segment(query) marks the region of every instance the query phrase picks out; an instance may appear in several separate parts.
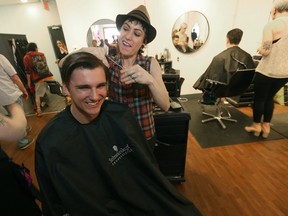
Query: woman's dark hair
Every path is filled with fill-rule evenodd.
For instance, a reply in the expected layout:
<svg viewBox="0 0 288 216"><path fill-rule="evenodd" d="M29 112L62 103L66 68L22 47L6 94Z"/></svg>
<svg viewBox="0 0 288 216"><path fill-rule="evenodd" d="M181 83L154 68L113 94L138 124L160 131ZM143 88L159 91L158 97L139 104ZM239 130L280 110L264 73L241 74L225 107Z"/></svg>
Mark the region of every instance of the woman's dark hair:
<svg viewBox="0 0 288 216"><path fill-rule="evenodd" d="M28 43L27 46L27 52L32 51L36 51L37 47L38 48L36 43L32 42L30 43Z"/></svg>
<svg viewBox="0 0 288 216"><path fill-rule="evenodd" d="M90 53L86 52L76 52L69 55L68 56L64 61L61 70L61 76L62 82L68 86L71 78L71 76L75 69L79 68L88 69L93 69L98 67L102 67L104 69L105 73L106 80L107 80L108 74L108 69L102 61L100 60L94 55Z"/></svg>

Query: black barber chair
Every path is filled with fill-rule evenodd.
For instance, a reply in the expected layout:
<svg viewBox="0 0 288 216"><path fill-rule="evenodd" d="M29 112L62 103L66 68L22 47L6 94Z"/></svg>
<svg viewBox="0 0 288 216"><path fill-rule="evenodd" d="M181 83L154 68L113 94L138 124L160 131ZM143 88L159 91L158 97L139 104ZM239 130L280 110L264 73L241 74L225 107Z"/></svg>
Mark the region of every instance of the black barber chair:
<svg viewBox="0 0 288 216"><path fill-rule="evenodd" d="M217 120L224 129L226 128L225 123L224 125L223 120L237 122L237 120L230 117L232 117L229 111L225 106L223 98L237 96L243 94L249 87L253 80L255 72L255 69L241 69L233 73L228 84L214 80L206 79L212 85L209 91L204 92L203 96L209 94L207 95L212 95L216 100L212 103L211 101L207 102L204 100L200 100L201 105L212 105L216 106L216 114L206 113L208 112L203 111L202 114L210 117L210 118L202 120L202 123L211 122L209 121Z"/></svg>

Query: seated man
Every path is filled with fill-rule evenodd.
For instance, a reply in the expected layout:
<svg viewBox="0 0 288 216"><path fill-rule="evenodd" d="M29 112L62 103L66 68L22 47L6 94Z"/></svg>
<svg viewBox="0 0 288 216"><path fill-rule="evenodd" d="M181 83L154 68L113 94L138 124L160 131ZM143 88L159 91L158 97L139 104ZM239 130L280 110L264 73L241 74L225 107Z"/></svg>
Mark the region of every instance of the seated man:
<svg viewBox="0 0 288 216"><path fill-rule="evenodd" d="M215 56L209 66L204 73L200 77L193 86L196 89L203 90L201 91L205 92L203 96L204 102L213 103L215 99L214 96L210 97L209 93L207 94L211 88L210 84L206 79L216 80L225 83L229 83L230 78L237 69L246 69L255 68L254 62L251 55L242 49L238 46L242 38L243 32L241 29L236 28L229 31L226 36L226 45L227 49Z"/></svg>
<svg viewBox="0 0 288 216"><path fill-rule="evenodd" d="M41 131L36 142L35 157L35 169L42 196L42 207L44 215L56 216L65 215L162 215L192 216L201 215L192 203L181 195L169 181L161 173L151 152L141 129L130 108L124 105L106 100L107 94L107 80L108 68L97 58L93 54L85 52L72 53L64 60L61 72L61 76L64 90L71 96L72 102L66 109L54 117Z"/></svg>

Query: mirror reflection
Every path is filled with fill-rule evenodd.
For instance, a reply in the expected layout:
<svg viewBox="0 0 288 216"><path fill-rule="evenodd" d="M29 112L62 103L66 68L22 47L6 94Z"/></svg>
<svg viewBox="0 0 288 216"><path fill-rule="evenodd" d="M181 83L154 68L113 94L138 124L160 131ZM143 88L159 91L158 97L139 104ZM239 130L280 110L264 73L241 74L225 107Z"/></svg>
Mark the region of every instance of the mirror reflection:
<svg viewBox="0 0 288 216"><path fill-rule="evenodd" d="M172 32L172 41L175 48L179 51L183 53L192 53L198 50L203 46L207 39L209 35L209 24L207 18L201 13L197 11L190 11L181 15L176 21L173 27Z"/></svg>
<svg viewBox="0 0 288 216"><path fill-rule="evenodd" d="M114 56L116 53L117 38L119 33L116 26L115 21L108 19L100 19L93 23L88 30L87 35L87 45L90 47L94 46L95 47L99 47L97 46L103 47L105 48L107 56L108 54Z"/></svg>

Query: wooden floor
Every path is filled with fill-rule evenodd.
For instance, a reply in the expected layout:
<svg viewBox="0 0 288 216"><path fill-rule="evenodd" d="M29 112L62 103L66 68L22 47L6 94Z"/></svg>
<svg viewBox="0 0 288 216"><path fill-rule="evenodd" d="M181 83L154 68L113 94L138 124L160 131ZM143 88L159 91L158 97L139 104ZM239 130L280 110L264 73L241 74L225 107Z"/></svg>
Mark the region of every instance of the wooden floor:
<svg viewBox="0 0 288 216"><path fill-rule="evenodd" d="M189 131L188 140L188 148L187 155L185 181L184 183L175 185L180 192L194 203L204 216L288 216L288 140L284 139L219 147L202 149ZM14 142L8 143L2 142L0 146L18 163L23 163L30 169L35 184L37 185L37 181L34 173L34 144L25 150L19 150ZM36 138L41 129L54 114L48 114L39 118L32 116L27 117L29 123L33 128L29 135ZM288 113L288 107L276 105L275 113ZM251 116L251 107L244 107L239 109L246 114ZM203 131L204 136L207 132Z"/></svg>

